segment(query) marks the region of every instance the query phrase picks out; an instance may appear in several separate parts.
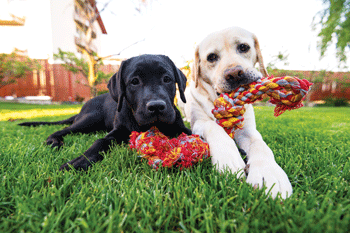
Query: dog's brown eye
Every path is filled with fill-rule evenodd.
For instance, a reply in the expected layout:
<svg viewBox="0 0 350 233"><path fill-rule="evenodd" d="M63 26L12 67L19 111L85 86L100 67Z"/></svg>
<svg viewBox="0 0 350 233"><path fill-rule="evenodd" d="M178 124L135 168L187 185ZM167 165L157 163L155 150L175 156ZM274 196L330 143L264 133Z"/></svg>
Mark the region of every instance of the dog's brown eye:
<svg viewBox="0 0 350 233"><path fill-rule="evenodd" d="M130 83L133 85L138 85L140 83L139 79L135 78L133 78Z"/></svg>
<svg viewBox="0 0 350 233"><path fill-rule="evenodd" d="M207 60L210 62L214 62L218 60L219 58L217 54L213 53L212 53L208 55Z"/></svg>
<svg viewBox="0 0 350 233"><path fill-rule="evenodd" d="M239 44L238 46L238 50L243 53L248 52L250 48L250 46L246 44Z"/></svg>
<svg viewBox="0 0 350 233"><path fill-rule="evenodd" d="M173 80L168 76L165 76L163 79L164 83L169 83Z"/></svg>

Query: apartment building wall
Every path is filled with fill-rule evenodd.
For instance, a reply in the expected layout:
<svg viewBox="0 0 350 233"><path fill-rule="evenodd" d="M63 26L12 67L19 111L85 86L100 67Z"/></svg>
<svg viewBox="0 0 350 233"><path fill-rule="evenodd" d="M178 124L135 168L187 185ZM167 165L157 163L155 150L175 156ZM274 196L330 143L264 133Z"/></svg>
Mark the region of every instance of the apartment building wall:
<svg viewBox="0 0 350 233"><path fill-rule="evenodd" d="M20 13L25 19L25 24L18 26L8 26L0 25L0 34L2 38L0 42L0 53L10 53L16 48L25 51L30 58L37 59L49 59L49 63L56 63L53 59L53 54L58 52L58 47L65 51L77 53L76 40L79 36L75 20L79 20L76 15L75 10L75 0L30 0L24 1L14 0L6 4L8 1L0 3L0 7L4 8L9 13L13 13L14 9L17 9L17 14ZM96 34L96 38L93 43L97 53L101 52L101 46L100 44L102 33L100 26L96 20L93 27Z"/></svg>

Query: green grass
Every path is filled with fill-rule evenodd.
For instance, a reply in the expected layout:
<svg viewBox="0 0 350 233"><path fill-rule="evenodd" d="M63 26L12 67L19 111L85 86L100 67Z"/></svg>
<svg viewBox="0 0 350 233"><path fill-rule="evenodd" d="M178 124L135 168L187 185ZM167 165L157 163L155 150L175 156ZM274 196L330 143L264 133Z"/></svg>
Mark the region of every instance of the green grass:
<svg viewBox="0 0 350 233"><path fill-rule="evenodd" d="M59 166L83 153L96 139L105 136L105 132L89 135L70 135L65 137L65 146L59 151L51 149L43 143L48 136L63 126L43 126L35 128L27 128L16 126L25 120L12 122L0 120L0 232L173 232L350 232L350 196L349 191L350 169L350 108L304 108L285 113L277 118L273 117L273 107L256 107L257 126L266 142L275 153L276 161L285 170L291 181L294 193L289 199L284 200L268 198L262 190L254 190L251 186L229 174L218 174L209 161L184 171L162 169L158 171L153 170L125 145L115 145L111 151L105 155L105 159L87 172L58 172ZM35 109L40 107L29 105L6 105L0 102L1 116L4 111L10 112ZM42 116L28 120L63 120L71 115L52 116ZM47 109L66 109L73 106L44 106Z"/></svg>

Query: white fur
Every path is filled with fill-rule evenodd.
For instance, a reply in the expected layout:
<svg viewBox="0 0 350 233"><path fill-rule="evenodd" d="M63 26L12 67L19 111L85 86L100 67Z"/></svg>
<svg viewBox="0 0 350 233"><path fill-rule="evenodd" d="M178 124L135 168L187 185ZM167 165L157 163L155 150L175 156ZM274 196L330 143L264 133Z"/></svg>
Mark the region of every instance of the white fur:
<svg viewBox="0 0 350 233"><path fill-rule="evenodd" d="M209 144L212 161L219 171L223 171L227 169L234 173L239 177L245 176L244 170L246 166L239 153L235 141L239 147L246 151L248 160L247 169L249 171L246 181L255 187L262 188L265 184L267 193L271 189L270 196L275 197L280 193L283 199L292 194L292 187L287 176L283 170L275 161L273 153L264 141L262 137L256 128L254 111L252 105L246 105L246 111L244 115L244 126L242 130L237 130L233 141L224 130L224 129L215 122L215 118L211 112L214 107L213 103L217 97L217 91L221 92L225 89L223 71L228 68L238 65L254 72L256 63L260 63L260 72L267 74L263 64L261 53L257 39L254 34L240 28L233 27L211 34L200 43L196 50L196 57L193 70L194 76L190 83L189 88L185 91L187 103L184 107L184 113L187 118L191 119L191 126L193 133L199 135L206 140ZM238 43L244 43L249 44L251 48L249 53L243 54L238 53L236 48ZM220 60L214 64L210 63L206 60L208 54L214 51L220 55Z"/></svg>

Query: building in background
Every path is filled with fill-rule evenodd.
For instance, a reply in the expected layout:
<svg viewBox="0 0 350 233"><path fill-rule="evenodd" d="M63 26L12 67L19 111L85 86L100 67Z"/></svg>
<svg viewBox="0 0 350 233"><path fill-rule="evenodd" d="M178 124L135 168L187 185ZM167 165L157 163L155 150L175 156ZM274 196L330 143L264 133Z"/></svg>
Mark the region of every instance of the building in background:
<svg viewBox="0 0 350 233"><path fill-rule="evenodd" d="M76 96L90 98L90 89L86 85L87 80L80 75L76 75L66 71L59 65L59 61L53 60L53 54L58 53L59 48L64 51L74 52L78 57L83 56L81 53L81 47L86 46L87 36L87 31L92 29L92 41L89 45L92 50L98 54L101 50L101 36L107 33L102 20L97 9L95 0L0 0L0 53L11 53L16 49L20 51L22 55L26 55L33 59L38 59L42 65L42 70L35 70L24 79L20 79L17 84L11 84L0 89L0 96L6 96L10 95L20 97L31 95L47 95L52 97L54 101L65 101L74 100ZM89 25L89 18L97 16L93 23ZM114 71L114 67L106 68L108 72ZM95 12L92 17L91 12Z"/></svg>
<svg viewBox="0 0 350 233"><path fill-rule="evenodd" d="M85 38L85 34L87 30L89 17L86 12L87 8L96 9L95 0L0 0L0 33L1 37L0 46L0 53L11 53L15 48L25 52L30 58L37 59L48 59L50 63L54 63L53 58L53 54L58 52L58 48L64 51L79 53L79 46L84 45ZM107 34L102 20L99 15L93 26L93 44L95 53L100 53L101 50L100 41L102 34Z"/></svg>

